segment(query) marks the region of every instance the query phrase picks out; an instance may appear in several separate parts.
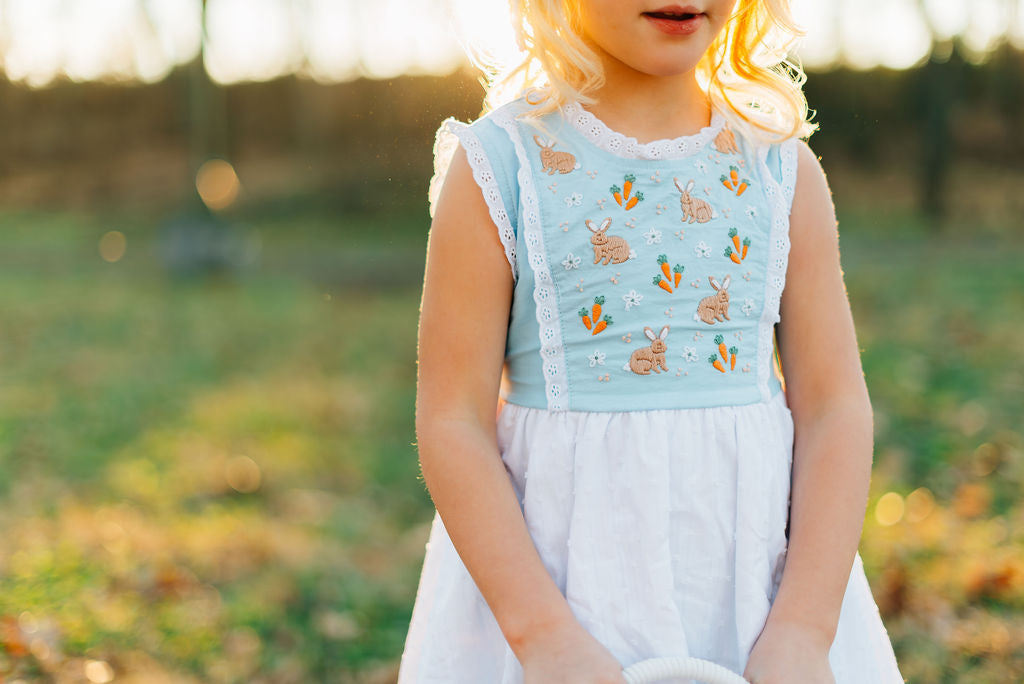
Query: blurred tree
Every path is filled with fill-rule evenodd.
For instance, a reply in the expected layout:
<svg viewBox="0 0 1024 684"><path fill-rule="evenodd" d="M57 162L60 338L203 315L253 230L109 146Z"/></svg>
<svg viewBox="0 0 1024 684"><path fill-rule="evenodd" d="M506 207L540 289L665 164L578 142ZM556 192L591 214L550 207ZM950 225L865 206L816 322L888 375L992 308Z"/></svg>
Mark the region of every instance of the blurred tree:
<svg viewBox="0 0 1024 684"><path fill-rule="evenodd" d="M188 72L187 86L188 94L188 129L190 156L190 186L194 189L196 172L203 163L213 156L228 159L228 141L226 103L223 89L213 82L206 68L205 54L209 40L207 28L207 0L201 0L200 37L199 48L195 57L187 66ZM192 197L199 197L193 193Z"/></svg>
<svg viewBox="0 0 1024 684"><path fill-rule="evenodd" d="M953 146L955 137L951 128L952 112L959 102L958 95L962 93L966 61L982 61L992 54L995 49L1008 41L1019 9L1017 0L991 0L1001 8L1005 19L1000 33L992 37L984 49L974 49L965 39L977 18L976 12L967 12L967 20L957 31L947 33L939 29L939 12L952 12L948 5L925 0L918 0L917 6L932 39L927 60L917 74L915 96L917 119L921 121L919 193L920 208L931 224L933 230L938 230L947 213L948 178L954 154Z"/></svg>
<svg viewBox="0 0 1024 684"><path fill-rule="evenodd" d="M207 70L205 56L208 43L207 18L207 0L200 0L200 40L196 56L186 67L186 97L182 100L187 103L186 128L189 147L189 175L184 209L160 225L160 252L164 264L177 274L189 274L227 271L241 267L250 253L239 231L207 205L197 188L200 167L213 158L230 161L225 92L221 87L213 82Z"/></svg>
<svg viewBox="0 0 1024 684"><path fill-rule="evenodd" d="M935 230L940 225L947 211L945 196L947 180L953 155L951 149L954 140L951 129L951 110L956 104L959 87L961 60L955 50L939 51L934 48L924 65L918 72L916 95L918 119L921 123L920 132L920 208Z"/></svg>
<svg viewBox="0 0 1024 684"><path fill-rule="evenodd" d="M916 97L918 119L922 124L920 131L919 190L920 208L935 230L940 225L947 208L943 197L950 165L952 138L950 128L950 111L954 104L956 89L953 79L956 60L951 60L955 53L953 36L948 38L940 36L926 0L917 0L924 21L932 37L932 44L926 61L918 73Z"/></svg>

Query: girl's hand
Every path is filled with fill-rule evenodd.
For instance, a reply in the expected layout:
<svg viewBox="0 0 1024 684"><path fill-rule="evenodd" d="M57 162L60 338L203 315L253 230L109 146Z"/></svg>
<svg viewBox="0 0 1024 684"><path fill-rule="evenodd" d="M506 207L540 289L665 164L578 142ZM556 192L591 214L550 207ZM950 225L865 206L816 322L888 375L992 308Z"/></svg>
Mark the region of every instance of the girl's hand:
<svg viewBox="0 0 1024 684"><path fill-rule="evenodd" d="M819 632L800 624L781 622L770 622L761 633L752 650L743 675L752 684L835 684L835 679L827 657L832 643L826 643Z"/></svg>
<svg viewBox="0 0 1024 684"><path fill-rule="evenodd" d="M517 655L523 668L524 684L562 684L567 681L576 684L626 684L622 666L604 646L578 623L563 625L534 639Z"/></svg>

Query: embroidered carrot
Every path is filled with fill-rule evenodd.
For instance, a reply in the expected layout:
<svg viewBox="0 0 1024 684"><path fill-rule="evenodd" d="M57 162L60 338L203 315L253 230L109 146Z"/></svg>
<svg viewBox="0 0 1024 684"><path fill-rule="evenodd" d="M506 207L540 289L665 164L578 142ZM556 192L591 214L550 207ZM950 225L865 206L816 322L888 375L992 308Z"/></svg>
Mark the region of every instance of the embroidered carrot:
<svg viewBox="0 0 1024 684"><path fill-rule="evenodd" d="M714 341L718 346L720 354L725 362L728 362L728 356L726 347L724 343L724 336L720 334L715 336Z"/></svg>
<svg viewBox="0 0 1024 684"><path fill-rule="evenodd" d="M672 293L673 291L672 287L668 281L662 279L661 275L656 275L653 279L653 283L659 286L667 292Z"/></svg>
<svg viewBox="0 0 1024 684"><path fill-rule="evenodd" d="M715 354L713 354L707 359L713 366L715 368L723 373L727 372L721 362Z"/></svg>
<svg viewBox="0 0 1024 684"><path fill-rule="evenodd" d="M657 261L661 265L661 269L667 278L671 279L671 273L666 254L659 254Z"/></svg>
<svg viewBox="0 0 1024 684"><path fill-rule="evenodd" d="M720 180L725 187L730 190L734 190L734 186L732 185L730 180L724 175L720 176Z"/></svg>
<svg viewBox="0 0 1024 684"><path fill-rule="evenodd" d="M677 263L673 268L674 276L674 286L678 287L683 272L685 267Z"/></svg>
<svg viewBox="0 0 1024 684"><path fill-rule="evenodd" d="M590 330L592 326L592 323L587 311L586 308L581 308L578 313L581 316L583 323L588 330Z"/></svg>
<svg viewBox="0 0 1024 684"><path fill-rule="evenodd" d="M738 253L741 248L740 240L739 238L737 229L734 227L729 230L728 236L733 239L732 240Z"/></svg>
<svg viewBox="0 0 1024 684"><path fill-rule="evenodd" d="M741 258L745 259L749 247L751 243L751 241L749 237L745 238L744 237Z"/></svg>
<svg viewBox="0 0 1024 684"><path fill-rule="evenodd" d="M638 192L631 198L628 201L624 208L628 210L634 207L638 202L643 201L644 197L642 192Z"/></svg>
<svg viewBox="0 0 1024 684"><path fill-rule="evenodd" d="M592 308L592 317L595 322L598 321L601 315L601 308L605 300L604 296L599 296L594 298L594 304Z"/></svg>
<svg viewBox="0 0 1024 684"><path fill-rule="evenodd" d="M733 252L732 247L726 247L725 252L724 250L724 255L730 258L734 263L740 264L741 260L737 253Z"/></svg>
<svg viewBox="0 0 1024 684"><path fill-rule="evenodd" d="M729 351L731 354L730 370L734 370L736 362L736 356L738 352L738 348L735 346L729 348Z"/></svg>
<svg viewBox="0 0 1024 684"><path fill-rule="evenodd" d="M610 187L610 191L613 195L613 196L617 203L621 206L622 204L622 198L621 191L619 187L614 185Z"/></svg>
<svg viewBox="0 0 1024 684"><path fill-rule="evenodd" d="M739 185L737 189L736 195L738 196L742 195L745 190L749 185L749 181L747 179L743 179L743 180Z"/></svg>
<svg viewBox="0 0 1024 684"><path fill-rule="evenodd" d="M629 174L624 177L623 195L623 199L627 199L629 198L632 185L635 181L635 175Z"/></svg>
<svg viewBox="0 0 1024 684"><path fill-rule="evenodd" d="M732 182L734 186L739 182L738 172L738 168L734 166L730 166L730 177Z"/></svg>
<svg viewBox="0 0 1024 684"><path fill-rule="evenodd" d="M608 315L605 315L602 320L595 325L593 330L592 335L595 335L603 330L612 323L612 317Z"/></svg>

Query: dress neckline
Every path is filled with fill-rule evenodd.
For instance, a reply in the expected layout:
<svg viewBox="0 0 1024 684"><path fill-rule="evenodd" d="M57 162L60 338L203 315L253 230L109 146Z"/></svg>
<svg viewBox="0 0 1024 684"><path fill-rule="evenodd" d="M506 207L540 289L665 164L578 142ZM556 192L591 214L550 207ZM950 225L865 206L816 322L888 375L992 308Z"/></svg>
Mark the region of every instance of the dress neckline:
<svg viewBox="0 0 1024 684"><path fill-rule="evenodd" d="M696 133L672 138L659 139L641 144L635 137L627 136L611 128L595 115L584 109L577 101L572 101L563 106L563 113L569 124L594 145L612 154L623 158L656 160L661 159L676 159L688 157L702 150L723 128L726 122L725 117L713 105L710 124Z"/></svg>

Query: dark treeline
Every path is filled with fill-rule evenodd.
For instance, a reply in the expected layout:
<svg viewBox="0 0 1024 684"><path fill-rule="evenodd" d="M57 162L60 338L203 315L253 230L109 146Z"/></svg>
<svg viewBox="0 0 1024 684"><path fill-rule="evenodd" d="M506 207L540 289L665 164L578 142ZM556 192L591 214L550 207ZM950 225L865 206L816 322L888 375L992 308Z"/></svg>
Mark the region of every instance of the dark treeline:
<svg viewBox="0 0 1024 684"><path fill-rule="evenodd" d="M370 210L382 205L422 208L431 167L431 137L443 118L450 115L467 121L479 115L482 88L468 69L446 77L406 77L383 81L362 80L328 85L295 78L214 88L196 105L193 65L186 65L159 83L136 85L61 82L39 91L0 81L0 110L4 132L0 136L0 202L24 206L108 206L112 203L174 205L189 194L196 135L196 107L207 107L202 144L235 163L248 190L246 202L272 204L286 197L347 210ZM969 64L957 57L905 71L884 70L810 72L805 91L821 130L810 141L819 155L854 172L871 174L896 164L913 177L916 206L936 214L946 212L950 169L965 165L1020 170L1023 153L1024 54L1006 47L981 66Z"/></svg>

